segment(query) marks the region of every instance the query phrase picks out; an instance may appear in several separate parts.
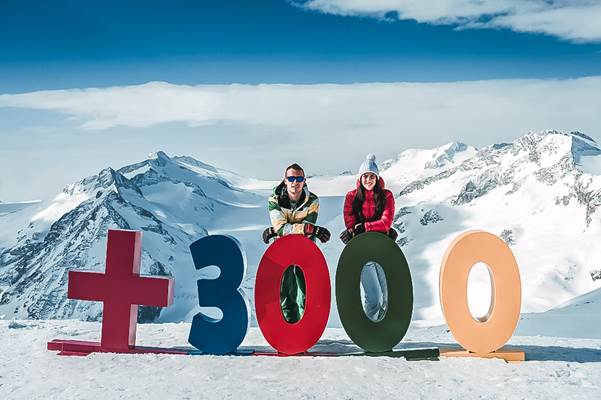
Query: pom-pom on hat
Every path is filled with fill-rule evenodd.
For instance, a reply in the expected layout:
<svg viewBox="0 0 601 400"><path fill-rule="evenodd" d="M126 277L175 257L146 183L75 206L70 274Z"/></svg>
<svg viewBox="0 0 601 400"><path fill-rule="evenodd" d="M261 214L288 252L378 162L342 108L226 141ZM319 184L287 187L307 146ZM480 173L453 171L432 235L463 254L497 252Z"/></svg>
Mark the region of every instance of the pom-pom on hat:
<svg viewBox="0 0 601 400"><path fill-rule="evenodd" d="M368 154L365 161L360 165L358 173L359 177L363 174L367 172L370 172L375 174L375 175L379 177L379 169L376 163L376 159L375 155L371 154Z"/></svg>

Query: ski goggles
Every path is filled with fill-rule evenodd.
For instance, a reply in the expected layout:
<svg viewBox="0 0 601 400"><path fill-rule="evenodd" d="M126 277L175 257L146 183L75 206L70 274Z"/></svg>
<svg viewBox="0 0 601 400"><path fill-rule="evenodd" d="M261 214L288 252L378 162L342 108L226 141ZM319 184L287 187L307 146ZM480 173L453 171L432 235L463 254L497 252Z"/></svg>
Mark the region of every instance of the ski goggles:
<svg viewBox="0 0 601 400"><path fill-rule="evenodd" d="M295 181L299 183L303 182L305 179L305 177L301 176L289 176L285 178L288 182L295 182Z"/></svg>

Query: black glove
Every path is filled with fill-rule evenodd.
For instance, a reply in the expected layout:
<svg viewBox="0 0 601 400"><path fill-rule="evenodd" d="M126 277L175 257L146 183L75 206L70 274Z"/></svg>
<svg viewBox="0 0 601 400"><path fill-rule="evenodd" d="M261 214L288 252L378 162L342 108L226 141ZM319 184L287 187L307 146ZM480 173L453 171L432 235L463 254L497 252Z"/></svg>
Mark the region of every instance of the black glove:
<svg viewBox="0 0 601 400"><path fill-rule="evenodd" d="M353 231L354 236L358 235L359 234L367 232L363 223L359 223L354 226Z"/></svg>
<svg viewBox="0 0 601 400"><path fill-rule="evenodd" d="M323 243L324 243L330 240L331 235L329 231L324 227L316 226L315 229L315 236Z"/></svg>
<svg viewBox="0 0 601 400"><path fill-rule="evenodd" d="M262 237L265 244L268 244L270 239L277 237L277 233L275 231L273 227L268 227L270 228L265 229L262 234Z"/></svg>
<svg viewBox="0 0 601 400"><path fill-rule="evenodd" d="M354 234L352 230L353 229L345 229L345 230L341 232L340 237L341 240L345 245L353 238Z"/></svg>
<svg viewBox="0 0 601 400"><path fill-rule="evenodd" d="M327 242L330 238L330 233L326 228L315 225L309 224L305 224L304 227L304 234L307 235L315 236L323 243Z"/></svg>
<svg viewBox="0 0 601 400"><path fill-rule="evenodd" d="M340 234L340 239L344 242L342 243L347 244L351 239L357 235L365 232L365 227L363 223L358 223L352 228L348 229L344 231Z"/></svg>

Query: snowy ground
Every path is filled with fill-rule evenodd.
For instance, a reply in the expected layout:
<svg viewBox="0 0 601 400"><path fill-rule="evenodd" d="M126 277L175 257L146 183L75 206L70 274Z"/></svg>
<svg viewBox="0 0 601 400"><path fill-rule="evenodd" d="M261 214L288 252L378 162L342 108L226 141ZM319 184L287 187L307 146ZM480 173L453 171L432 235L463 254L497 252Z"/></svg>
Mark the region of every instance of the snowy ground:
<svg viewBox="0 0 601 400"><path fill-rule="evenodd" d="M500 360L468 359L441 359L437 361L407 361L401 358L373 357L253 357L95 354L85 357L60 357L46 349L46 342L54 338L98 340L100 323L69 320L57 321L0 321L0 399L195 399L248 398L259 399L332 398L341 399L392 398L465 399L478 398L569 399L584 398L601 399L601 339L574 339L551 337L515 336L509 344L525 350L528 361L510 365ZM138 345L179 346L186 344L189 323L173 324L147 324L138 326ZM413 328L398 347L445 346L455 343L444 327ZM314 350L345 350L354 347L342 329L328 328ZM264 349L268 348L258 329L252 327L242 345Z"/></svg>

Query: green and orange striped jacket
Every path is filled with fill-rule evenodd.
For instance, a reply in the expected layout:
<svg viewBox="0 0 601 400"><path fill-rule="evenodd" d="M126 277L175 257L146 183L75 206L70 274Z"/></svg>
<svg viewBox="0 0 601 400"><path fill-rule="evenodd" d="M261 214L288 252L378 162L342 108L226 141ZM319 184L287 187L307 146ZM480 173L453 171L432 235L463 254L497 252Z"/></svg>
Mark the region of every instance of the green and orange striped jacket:
<svg viewBox="0 0 601 400"><path fill-rule="evenodd" d="M309 191L306 183L303 189L303 194L297 203L295 208L292 208L284 181L275 187L268 201L269 212L271 223L278 236L283 236L289 234L304 234L304 224L310 224L315 225L317 221L319 206L319 201L317 196Z"/></svg>

